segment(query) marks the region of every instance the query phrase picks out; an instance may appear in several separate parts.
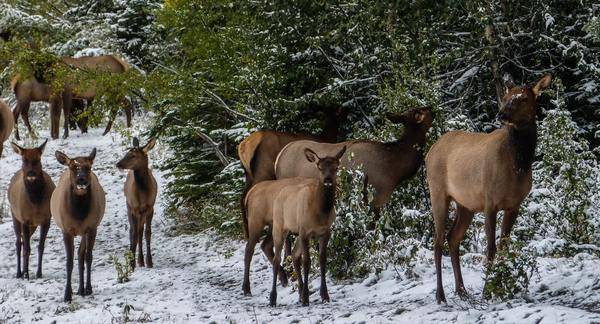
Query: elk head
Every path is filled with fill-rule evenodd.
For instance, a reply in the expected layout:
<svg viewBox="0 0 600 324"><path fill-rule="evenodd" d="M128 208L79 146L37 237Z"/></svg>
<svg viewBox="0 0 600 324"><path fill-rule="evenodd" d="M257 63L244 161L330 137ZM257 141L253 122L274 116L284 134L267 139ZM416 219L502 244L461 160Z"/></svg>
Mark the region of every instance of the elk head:
<svg viewBox="0 0 600 324"><path fill-rule="evenodd" d="M550 74L546 74L532 86L515 86L511 78L505 81L506 92L501 102L501 107L497 117L498 121L505 125L517 128L534 124L536 119L536 99L542 91L550 85L552 77Z"/></svg>
<svg viewBox="0 0 600 324"><path fill-rule="evenodd" d="M70 174L71 188L72 192L76 195L82 196L88 193L91 182L92 173L91 169L96 155L96 148L94 148L88 157L77 157L72 159L62 152L56 150L55 155L59 163L68 167Z"/></svg>
<svg viewBox="0 0 600 324"><path fill-rule="evenodd" d="M346 146L344 146L335 156L331 157L327 156L327 157L320 158L315 152L308 148L305 148L304 152L307 160L312 163L315 163L320 172L320 180L326 188L330 188L334 187L336 182L337 172L339 165L340 160L346 150Z"/></svg>
<svg viewBox="0 0 600 324"><path fill-rule="evenodd" d="M41 157L44 150L46 144L48 140L46 138L46 141L38 147L36 148L27 149L20 146L13 142L10 143L14 151L22 157L22 167L21 167L25 183L33 183L38 181L43 180L44 175L42 170Z"/></svg>
<svg viewBox="0 0 600 324"><path fill-rule="evenodd" d="M155 145L157 139L151 139L145 146L141 147L139 145L139 141L137 137L133 137L133 147L129 149L127 153L116 165L117 168L121 169L135 169L144 168L148 166L148 153Z"/></svg>
<svg viewBox="0 0 600 324"><path fill-rule="evenodd" d="M403 113L399 113L387 112L386 116L388 120L395 124L403 124L406 126L419 126L424 127L427 129L432 126L433 120L433 113L430 107L426 106L423 107L411 109Z"/></svg>

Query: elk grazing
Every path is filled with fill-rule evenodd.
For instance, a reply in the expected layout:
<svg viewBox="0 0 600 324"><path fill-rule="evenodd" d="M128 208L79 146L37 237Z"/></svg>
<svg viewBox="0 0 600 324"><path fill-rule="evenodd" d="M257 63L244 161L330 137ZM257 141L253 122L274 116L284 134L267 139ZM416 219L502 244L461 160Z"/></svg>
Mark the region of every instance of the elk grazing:
<svg viewBox="0 0 600 324"><path fill-rule="evenodd" d="M69 132L68 127L73 100L79 99L83 99L87 100L89 106L98 93L93 85L87 89L78 89L74 86L67 84L64 85L64 89L57 91L51 88L50 84L52 80L39 80L34 77L23 79L18 75L12 79L11 85L17 100L17 104L13 112L16 125L19 117L22 113L24 122L30 133L33 131L28 117L28 113L31 102L41 101L50 103L51 129L51 135L54 139L58 138L61 106L65 114L64 132L63 137L67 137ZM103 56L75 58L67 57L62 58L63 63L77 69L93 71L116 73L125 73L128 69L128 65L114 55L104 55ZM127 119L127 126L131 127L131 107L123 100ZM105 135L110 130L115 115L113 114L109 120L104 133ZM20 139L18 127L15 127L15 138ZM76 101L75 105L80 105Z"/></svg>
<svg viewBox="0 0 600 324"><path fill-rule="evenodd" d="M74 246L74 236L81 236L81 241L78 252L79 288L77 294L83 296L92 294L91 277L92 254L98 227L104 214L105 206L105 193L92 169L93 164L96 153L95 147L89 156L72 158L59 151L55 153L58 162L68 168L60 177L57 187L52 195L50 204L52 216L57 225L62 230L66 253L66 260L67 280L64 297L65 302L72 301L71 277L73 268ZM84 259L87 272L87 281L84 290Z"/></svg>
<svg viewBox="0 0 600 324"><path fill-rule="evenodd" d="M545 75L533 86L515 86L511 83L507 84L507 90L502 100L500 110L497 116L503 127L488 134L457 131L446 133L433 145L426 158L427 180L429 186L435 227L435 243L434 252L437 280L436 298L438 303L446 301L442 283L441 263L442 249L445 237L445 222L447 218L450 201L456 202L456 216L448 236L449 252L454 272L456 293L462 296L466 295L461 272L459 257L459 246L475 212L483 212L485 216L485 230L487 238L487 259L490 263L494 258L496 250L496 216L500 209L504 211L499 245L502 249L503 239L508 237L518 214L519 206L528 194L532 185L532 167L536 144L536 99L542 91L550 85L551 75Z"/></svg>
<svg viewBox="0 0 600 324"><path fill-rule="evenodd" d="M8 138L12 132L14 125L13 117L12 113L9 108L4 101L0 99L0 157L2 156L3 150L3 144Z"/></svg>
<svg viewBox="0 0 600 324"><path fill-rule="evenodd" d="M16 236L17 274L17 278L29 279L29 258L31 250L30 245L30 240L37 227L40 226L40 238L38 248L38 260L36 278L42 278L42 261L46 237L50 226L51 217L50 208L50 198L55 188L53 181L47 173L42 170L41 158L47 139L40 147L29 149L23 148L15 143L11 143L15 152L22 156L22 167L11 179L8 190L8 197L13 221L13 225ZM21 271L21 257L23 261L23 271Z"/></svg>
<svg viewBox="0 0 600 324"><path fill-rule="evenodd" d="M148 152L154 147L156 140L152 139L144 146L140 148L138 139L134 136L133 141L133 148L129 149L125 157L116 164L117 168L129 170L124 187L124 192L126 197L128 217L130 228L130 248L135 260L136 250L136 246L139 251L138 260L138 265L141 266L153 267L151 251L151 224L154 212L154 206L157 194L157 183L151 171L148 167ZM144 263L142 244L142 239L145 233L146 243L146 262ZM135 265L132 259L132 267Z"/></svg>
<svg viewBox="0 0 600 324"><path fill-rule="evenodd" d="M319 170L306 160L301 158L304 154L304 148L309 148L321 156L330 156L341 149L341 147L347 147L346 156L352 156L351 160L344 156L341 161L342 166L348 168L357 168L362 166L365 176L365 187L368 183L375 188L375 195L373 203L377 217L379 208L387 203L394 189L403 181L415 175L423 161L423 155L421 149L426 143L426 134L433 121L433 115L429 106L410 110L402 114L387 113L387 117L391 122L404 124L404 132L401 138L395 142L385 143L361 140L344 142L335 144L321 143L305 140L290 143L280 152L275 165L276 179L282 179L296 177L319 177Z"/></svg>
<svg viewBox="0 0 600 324"><path fill-rule="evenodd" d="M243 289L245 294L250 295L249 269L254 249L265 226L271 225L272 229L272 237L275 249L273 260L273 282L270 297L270 305L275 307L277 295L276 287L277 277L280 272L281 254L285 239L289 233L298 234L297 243L294 248L293 257L294 268L299 275L299 287L300 301L305 306L309 304L308 283L308 274L310 267L309 242L312 237L320 236L319 246L321 275L321 284L320 293L323 301L329 301L329 297L326 284L326 252L331 226L336 216L334 208L337 172L341 159L346 149L344 145L336 154L320 158L316 153L309 149L305 148L305 157L319 172L319 178L291 178L280 180L264 181L254 186L248 193L246 198L248 230L248 241L245 252L245 265ZM304 279L301 279L300 262L302 262Z"/></svg>

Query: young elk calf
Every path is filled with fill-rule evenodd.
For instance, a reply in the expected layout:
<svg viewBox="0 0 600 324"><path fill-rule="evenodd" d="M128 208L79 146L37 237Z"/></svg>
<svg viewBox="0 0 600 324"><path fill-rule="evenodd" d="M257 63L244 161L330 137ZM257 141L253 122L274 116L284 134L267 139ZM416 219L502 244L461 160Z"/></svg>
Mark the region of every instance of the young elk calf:
<svg viewBox="0 0 600 324"><path fill-rule="evenodd" d="M64 297L65 303L72 300L71 278L73 267L74 243L74 236L81 236L81 241L78 252L79 284L78 295L84 296L92 294L91 279L91 273L92 253L98 227L105 211L105 193L96 176L91 169L96 153L95 147L89 156L72 158L57 150L55 154L59 163L68 167L61 176L57 187L51 197L51 213L58 227L62 230L67 259L66 261L67 279ZM87 281L84 291L84 257L87 270Z"/></svg>
<svg viewBox="0 0 600 324"><path fill-rule="evenodd" d="M22 148L15 143L11 143L15 152L22 156L22 168L11 179L8 190L8 198L12 215L14 229L16 236L17 274L17 278L29 279L30 238L37 228L41 226L40 238L38 249L38 260L36 278L42 277L42 259L46 237L50 226L51 215L50 210L50 198L55 188L53 181L47 173L42 170L41 157L47 141L37 148L29 149ZM21 256L23 260L23 273L21 269ZM20 253L23 246L23 255Z"/></svg>
<svg viewBox="0 0 600 324"><path fill-rule="evenodd" d="M297 243L293 251L294 266L299 276L299 287L300 301L305 306L309 304L308 285L308 273L310 268L309 241L313 236L321 236L319 245L321 274L321 297L323 301L330 301L326 285L326 252L331 226L336 216L334 207L336 184L336 174L340 163L340 159L346 150L345 146L332 157L321 158L313 151L305 148L305 158L321 171L319 178L292 178L270 181L264 181L255 185L248 193L246 203L248 215L249 242L246 246L244 288L249 290L249 267L255 245L259 238L261 233L265 226L272 225L272 236L275 248L273 262L273 283L270 298L270 305L275 307L277 294L276 289L277 274L280 272L281 252L285 239L290 232L298 234ZM301 260L303 265L304 281L301 277L300 264Z"/></svg>
<svg viewBox="0 0 600 324"><path fill-rule="evenodd" d="M116 165L119 169L129 169L124 188L124 192L126 197L128 216L130 227L130 247L135 259L136 249L136 245L139 250L138 261L138 265L144 267L144 262L142 243L142 239L145 231L146 247L146 266L151 268L153 265L151 251L151 226L154 210L153 211L157 193L157 183L151 171L148 167L148 151L154 147L156 140L152 139L144 146L140 148L138 139L134 136L133 141L133 148L130 149L123 159L119 161Z"/></svg>
<svg viewBox="0 0 600 324"><path fill-rule="evenodd" d="M454 131L443 135L433 146L426 157L427 179L429 185L435 228L435 242L434 253L437 278L437 287L436 298L438 303L445 302L445 296L442 283L441 260L445 234L445 223L450 202L456 202L456 217L448 236L450 256L454 272L456 292L462 296L466 294L461 273L459 257L459 246L472 219L475 212L484 212L487 241L487 258L489 263L493 260L496 250L496 215L500 210L504 210L501 232L501 239L508 237L517 216L520 204L528 194L532 185L532 175L531 166L533 162L536 144L536 99L542 90L550 86L551 76L546 74L533 86L516 86L508 84L498 117L504 127L488 134Z"/></svg>

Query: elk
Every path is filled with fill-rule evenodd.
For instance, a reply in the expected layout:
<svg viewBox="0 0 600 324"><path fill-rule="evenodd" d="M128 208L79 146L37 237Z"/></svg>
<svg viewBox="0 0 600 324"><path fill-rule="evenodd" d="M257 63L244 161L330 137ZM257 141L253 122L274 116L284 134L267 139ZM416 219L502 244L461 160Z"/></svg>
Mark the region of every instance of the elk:
<svg viewBox="0 0 600 324"><path fill-rule="evenodd" d="M55 188L53 181L47 173L42 170L41 157L47 142L47 140L37 148L25 149L14 143L11 143L14 151L22 157L22 167L11 179L8 189L8 197L16 239L17 271L17 278L29 279L29 258L31 250L30 245L31 237L37 228L40 227L40 238L38 248L38 260L36 278L42 278L42 264L45 242L50 225L51 218L50 207L50 198ZM21 271L21 257L23 261L23 271Z"/></svg>
<svg viewBox="0 0 600 324"><path fill-rule="evenodd" d="M154 206L157 194L157 183L151 171L148 167L148 153L155 145L157 139L152 139L144 146L140 148L138 138L133 137L133 148L129 149L125 157L116 164L117 168L129 170L124 187L124 191L126 199L128 218L130 226L130 248L135 260L136 250L136 246L139 251L138 260L138 265L142 267L146 266L150 268L153 267L151 251L151 224L154 212ZM146 243L146 262L144 263L142 244L142 239L145 233ZM132 259L132 268L134 262Z"/></svg>
<svg viewBox="0 0 600 324"><path fill-rule="evenodd" d="M346 149L344 145L336 154L322 158L309 148L305 149L305 159L313 164L314 168L319 170L319 178L291 178L280 180L264 181L254 186L248 193L246 201L248 220L248 242L245 250L244 293L250 295L249 268L255 246L265 226L270 225L272 229L272 238L275 246L273 261L273 279L272 290L270 294L270 305L275 307L277 295L276 287L277 277L281 267L281 254L285 239L289 233L298 234L297 243L294 248L293 257L294 268L299 275L299 291L301 303L306 306L309 304L308 291L308 274L310 267L309 240L316 235L320 237L319 245L321 276L321 285L320 292L323 302L329 301L329 297L326 284L326 251L331 227L336 216L334 209L337 172L341 159ZM304 279L301 279L300 262L302 262Z"/></svg>
<svg viewBox="0 0 600 324"><path fill-rule="evenodd" d="M245 198L249 190L256 184L263 181L276 179L274 169L275 160L281 149L291 142L301 140L308 139L320 142L335 142L337 139L341 122L346 118L348 111L342 107L333 105L335 106L316 106L316 110L324 112L324 119L323 130L320 135L298 134L265 130L253 132L238 145L238 155L245 174L246 184L242 194L240 202L245 236L247 237L247 227L245 211ZM273 243L269 233L267 237L261 244L261 248L270 261L273 255ZM287 284L287 275L282 268L281 276L281 282L285 287ZM286 245L286 255L291 254L289 241Z"/></svg>
<svg viewBox="0 0 600 324"><path fill-rule="evenodd" d="M30 133L33 131L28 117L28 113L31 102L41 101L50 103L51 127L51 135L54 139L58 138L61 106L65 116L64 131L63 138L68 137L68 124L70 119L71 109L74 99L83 99L87 100L89 106L98 93L93 85L86 89L78 89L70 84L65 84L63 89L52 89L50 85L51 80L38 80L35 76L24 80L20 75L16 75L12 80L11 87L14 91L17 102L16 106L13 112L15 123L18 123L19 116L23 113L24 122ZM75 58L67 57L63 57L62 62L67 65L80 70L116 73L125 73L128 69L128 65L114 55L104 55L103 56ZM123 100L126 114L128 127L131 127L131 107ZM113 114L109 120L104 133L105 135L110 130L115 115ZM20 139L17 126L15 129L15 138Z"/></svg>
<svg viewBox="0 0 600 324"><path fill-rule="evenodd" d="M71 278L73 267L74 245L74 236L82 236L78 252L79 288L77 294L83 296L92 295L91 273L92 256L97 230L105 211L105 193L95 174L91 169L96 155L95 147L89 156L70 158L62 152L56 150L55 155L58 162L67 168L60 177L57 187L52 195L50 205L52 216L57 225L62 230L66 254L66 261L67 281L63 300L69 303L72 299ZM84 269L87 269L87 281L84 290Z"/></svg>
<svg viewBox="0 0 600 324"><path fill-rule="evenodd" d="M516 219L520 205L530 191L532 184L532 173L531 168L534 158L537 137L536 124L536 99L542 91L550 85L551 75L545 75L532 86L515 86L509 81L497 118L504 126L488 134L455 131L444 134L432 147L426 157L427 182L429 186L435 229L434 254L437 278L436 299L438 303L446 301L442 283L441 265L442 249L445 237L445 223L450 202L454 201L456 205L456 216L448 235L449 252L454 273L456 293L461 297L466 295L461 272L459 257L459 246L475 212L483 212L485 216L485 230L487 238L487 261L492 262L496 252L496 216L500 209L504 211L500 239L500 248L502 248L503 238L507 238Z"/></svg>
<svg viewBox="0 0 600 324"><path fill-rule="evenodd" d="M0 157L2 156L3 150L3 144L8 138L12 132L14 125L13 116L8 105L4 101L0 99Z"/></svg>
<svg viewBox="0 0 600 324"><path fill-rule="evenodd" d="M304 148L309 148L321 156L331 155L340 150L341 147L347 147L346 156L341 161L342 168L358 168L362 166L365 176L365 189L368 184L372 185L375 190L373 205L376 216L378 218L380 208L387 203L394 189L403 181L415 175L423 161L422 149L426 142L426 134L433 122L433 115L429 106L410 110L402 114L388 113L387 117L392 123L404 125L404 133L397 141L385 143L363 140L358 140L332 144L304 140L293 142L283 148L277 158L275 165L275 174L277 179L282 179L296 177L319 177L319 171L308 161L302 158Z"/></svg>

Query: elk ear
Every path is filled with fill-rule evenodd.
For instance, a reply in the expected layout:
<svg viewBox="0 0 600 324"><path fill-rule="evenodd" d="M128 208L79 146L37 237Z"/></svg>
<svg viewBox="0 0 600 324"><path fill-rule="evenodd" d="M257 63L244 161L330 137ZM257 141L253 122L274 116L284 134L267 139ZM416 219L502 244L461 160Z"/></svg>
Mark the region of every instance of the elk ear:
<svg viewBox="0 0 600 324"><path fill-rule="evenodd" d="M63 165L68 166L70 163L71 159L64 153L60 151L56 151L55 154L55 156L58 162Z"/></svg>
<svg viewBox="0 0 600 324"><path fill-rule="evenodd" d="M386 118L391 122L396 124L405 122L405 118L404 115L399 114L390 112L386 112Z"/></svg>
<svg viewBox="0 0 600 324"><path fill-rule="evenodd" d="M11 145L13 149L17 154L22 155L23 148L16 144L17 143L11 142Z"/></svg>
<svg viewBox="0 0 600 324"><path fill-rule="evenodd" d="M133 137L133 146L134 148L138 148L139 146L139 139L137 137Z"/></svg>
<svg viewBox="0 0 600 324"><path fill-rule="evenodd" d="M152 149L155 146L156 142L156 138L153 138L141 149L146 153Z"/></svg>
<svg viewBox="0 0 600 324"><path fill-rule="evenodd" d="M320 159L316 153L312 150L308 148L305 148L304 153L306 158L309 162L313 163Z"/></svg>
<svg viewBox="0 0 600 324"><path fill-rule="evenodd" d="M88 159L92 162L90 163L93 163L96 155L96 148L93 148L93 149L89 156L88 155Z"/></svg>
<svg viewBox="0 0 600 324"><path fill-rule="evenodd" d="M341 159L345 152L347 148L345 145L344 145L342 149L336 154L335 158L339 161Z"/></svg>
<svg viewBox="0 0 600 324"><path fill-rule="evenodd" d="M534 94L536 97L545 89L549 87L552 79L552 77L550 74L546 74L533 86L532 90Z"/></svg>
<svg viewBox="0 0 600 324"><path fill-rule="evenodd" d="M48 141L48 139L47 139L37 148L40 152L44 153L43 152Z"/></svg>
<svg viewBox="0 0 600 324"><path fill-rule="evenodd" d="M514 82L513 78L510 74L506 73L503 77L503 82L505 89L505 93L508 93L509 90L516 86Z"/></svg>

